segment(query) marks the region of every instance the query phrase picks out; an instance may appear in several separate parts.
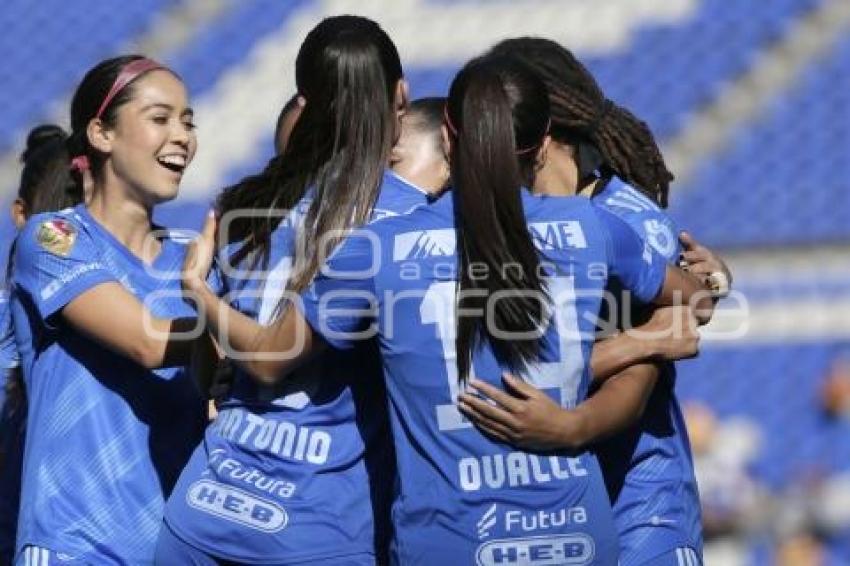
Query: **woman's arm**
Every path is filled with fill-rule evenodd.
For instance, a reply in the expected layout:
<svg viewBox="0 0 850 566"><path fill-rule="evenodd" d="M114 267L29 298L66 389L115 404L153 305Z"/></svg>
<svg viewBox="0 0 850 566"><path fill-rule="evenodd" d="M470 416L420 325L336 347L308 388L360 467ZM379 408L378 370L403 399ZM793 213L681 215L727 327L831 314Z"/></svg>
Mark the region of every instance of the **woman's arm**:
<svg viewBox="0 0 850 566"><path fill-rule="evenodd" d="M191 244L185 260L182 275L183 288L193 296L211 332L217 339L225 354L236 360L261 383L272 384L311 355L322 341L314 339L312 329L298 310L294 308L286 308L281 316L268 326L264 326L229 306L211 291L206 280L212 262L215 246L216 219L212 211L208 216L200 236Z"/></svg>
<svg viewBox="0 0 850 566"><path fill-rule="evenodd" d="M119 281L103 260L102 247L75 214L55 213L35 216L27 223L16 241L13 276L15 290L32 308L47 328L60 321L75 331L88 337L110 350L146 368L170 367L188 364L192 340L199 336L202 329L194 317L174 319L158 317Z"/></svg>
<svg viewBox="0 0 850 566"><path fill-rule="evenodd" d="M640 418L659 375L659 369L654 364L640 364L627 369L605 383L600 390L573 410L563 409L542 391L521 380L508 375L504 375L505 391L475 379L469 384L496 405L468 392L460 395L458 401L460 411L485 433L496 439L526 450L546 451L551 450L574 450L622 431Z"/></svg>
<svg viewBox="0 0 850 566"><path fill-rule="evenodd" d="M598 208L596 212L606 229L606 233L609 238L609 266L612 274L618 277L626 289L635 295L640 302L666 306L690 305L700 323L706 321L710 318L714 306L711 292L704 286L699 278L667 263L664 257L656 251L622 220L611 213Z"/></svg>
<svg viewBox="0 0 850 566"><path fill-rule="evenodd" d="M178 366L188 364L194 340L199 334L196 318L169 319L156 317L132 294L119 283L114 281L102 283L82 293L67 304L61 311L62 317L75 329L115 352L125 356L147 369Z"/></svg>
<svg viewBox="0 0 850 566"><path fill-rule="evenodd" d="M593 346L591 364L594 384L598 384L631 366L644 362L673 361L692 357L698 354L699 335L696 328L696 320L690 308L686 306L660 307L655 309L649 321L642 325L609 338L597 341Z"/></svg>
<svg viewBox="0 0 850 566"><path fill-rule="evenodd" d="M225 354L235 360L260 382L266 385L277 383L287 373L318 351L322 341L315 338L312 329L297 308L288 307L270 326L263 326L249 317L232 308L219 298L207 287L204 281L197 286L187 286L187 290L193 293L212 333L221 345Z"/></svg>
<svg viewBox="0 0 850 566"><path fill-rule="evenodd" d="M700 324L705 324L711 319L715 305L712 292L704 286L700 278L677 267L667 266L665 277L662 287L653 301L658 306L670 306L689 305L693 311Z"/></svg>
<svg viewBox="0 0 850 566"><path fill-rule="evenodd" d="M213 338L209 332L204 332L202 336L196 341L192 350L189 366L190 372L204 397L210 399L213 397L212 390L216 383L219 365L223 358Z"/></svg>

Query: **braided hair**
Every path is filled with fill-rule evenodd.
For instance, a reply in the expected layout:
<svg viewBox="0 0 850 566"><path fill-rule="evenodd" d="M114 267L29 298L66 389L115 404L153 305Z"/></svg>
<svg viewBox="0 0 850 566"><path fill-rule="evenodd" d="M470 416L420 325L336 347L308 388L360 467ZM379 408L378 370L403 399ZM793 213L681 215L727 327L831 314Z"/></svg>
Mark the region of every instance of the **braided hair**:
<svg viewBox="0 0 850 566"><path fill-rule="evenodd" d="M501 57L482 57L467 63L452 82L445 111L445 121L451 140L450 164L455 207L459 261L459 275L456 348L459 380L468 378L473 352L483 340L490 344L500 362L517 372L538 355L540 346L538 331L543 327L549 300L540 272L540 260L526 225L522 201L523 187L533 185L538 151L544 143L549 125L549 105L546 86L536 75L514 60ZM473 277L472 265L487 265L486 277ZM520 266L519 272L509 273L503 267ZM485 310L492 315L493 324L486 324ZM500 301L487 301L501 295Z"/></svg>
<svg viewBox="0 0 850 566"><path fill-rule="evenodd" d="M608 100L594 78L570 51L553 41L541 38L524 37L502 41L491 49L491 53L510 57L532 70L548 87L552 121L551 134L556 141L575 146L579 165L581 189L590 179L597 168L605 175L615 174L645 193L664 209L668 203L669 184L674 177L667 167L654 136L647 125L628 110Z"/></svg>

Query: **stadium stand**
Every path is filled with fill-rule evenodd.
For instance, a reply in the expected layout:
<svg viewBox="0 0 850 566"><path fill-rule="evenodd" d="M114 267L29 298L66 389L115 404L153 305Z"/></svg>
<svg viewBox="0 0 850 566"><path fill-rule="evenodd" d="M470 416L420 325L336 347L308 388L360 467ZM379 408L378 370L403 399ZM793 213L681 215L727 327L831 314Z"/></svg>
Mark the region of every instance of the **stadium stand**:
<svg viewBox="0 0 850 566"><path fill-rule="evenodd" d="M161 11L174 4L177 0L141 0L123 4L120 10L116 10L114 4L97 0L82 0L78 2L67 2L60 0L45 0L36 6L25 0L6 1L0 13L0 24L4 32L0 35L0 50L4 55L4 63L0 70L0 80L4 86L0 93L0 105L3 109L0 119L0 153L20 151L12 146L14 134L43 119L50 111L51 104L65 96L81 77L81 73L108 53L121 50L153 23Z"/></svg>
<svg viewBox="0 0 850 566"><path fill-rule="evenodd" d="M685 125L690 112L709 101L725 83L748 69L763 46L778 39L794 19L814 7L820 0L782 0L772 3L769 10L747 0L704 0L691 19L676 27L649 28L639 32L628 51L612 56L589 58L588 64L610 97L627 106L648 123L661 138L670 136Z"/></svg>
<svg viewBox="0 0 850 566"><path fill-rule="evenodd" d="M753 127L741 130L729 148L715 159L703 164L689 185L675 188L678 196L674 198L674 214L711 244L729 248L735 247L836 242L850 236L850 193L842 188L844 179L850 178L850 166L846 151L849 143L847 107L850 100L850 39L837 44L829 57L810 67L791 93L774 101L764 117Z"/></svg>

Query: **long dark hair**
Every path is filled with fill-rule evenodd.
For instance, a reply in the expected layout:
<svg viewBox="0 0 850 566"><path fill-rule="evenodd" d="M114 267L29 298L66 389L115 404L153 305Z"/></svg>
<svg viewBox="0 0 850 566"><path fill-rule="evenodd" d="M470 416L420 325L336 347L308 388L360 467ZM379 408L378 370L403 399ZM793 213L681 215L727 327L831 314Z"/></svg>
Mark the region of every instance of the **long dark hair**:
<svg viewBox="0 0 850 566"><path fill-rule="evenodd" d="M533 333L540 329L547 310L548 297L539 273L539 258L527 228L521 197L522 187L532 185L537 154L547 133L549 117L549 104L545 84L522 66L504 57L486 57L471 61L460 72L451 85L446 110L446 122L452 138L451 164L459 256L459 314L457 322L457 361L460 379L464 381L469 372L472 354L482 339L490 343L501 362L516 370L532 360L539 350L539 340L507 340L496 335L486 323L484 314L476 316L460 316L461 312L483 311L496 294L508 294L493 304L493 321L500 332ZM471 277L470 264L487 264L487 277Z"/></svg>
<svg viewBox="0 0 850 566"><path fill-rule="evenodd" d="M17 196L23 203L24 214L26 218L36 214L61 210L75 205L83 201L83 189L69 175L70 160L67 145L68 135L61 127L51 124L43 124L32 129L27 136L26 147L20 157L23 166ZM10 280L17 239L10 246L6 272L6 282Z"/></svg>
<svg viewBox="0 0 850 566"><path fill-rule="evenodd" d="M543 80L549 91L552 121L552 136L555 140L582 148L583 143L589 144L601 154L602 165L626 181L643 191L662 207L667 207L669 186L674 177L667 167L655 139L647 124L636 117L628 110L609 101L591 74L570 51L553 41L541 38L524 37L505 40L493 47L490 53L513 58L529 68Z"/></svg>
<svg viewBox="0 0 850 566"><path fill-rule="evenodd" d="M299 250L289 286L299 291L311 281L324 256L340 238L321 238L326 234L341 234L350 227L366 221L375 201L383 172L396 135L396 122L393 105L398 82L403 76L397 49L387 34L372 20L354 16L338 16L325 19L309 32L296 58L296 79L298 94L305 97L306 103L283 153L271 160L263 171L225 189L217 203L220 215L226 219L229 212L242 210L263 211L259 216L234 216L228 220L227 242L246 241L231 261L237 263L250 253L267 261L271 234L281 220L279 211L293 208L311 185L315 187L315 194L299 236Z"/></svg>
<svg viewBox="0 0 850 566"><path fill-rule="evenodd" d="M68 135L61 127L51 124L43 124L32 129L27 136L26 147L21 156L23 166L17 196L23 203L26 217L44 212L61 210L80 203L83 198L82 188L72 180L69 174L70 160L67 144Z"/></svg>

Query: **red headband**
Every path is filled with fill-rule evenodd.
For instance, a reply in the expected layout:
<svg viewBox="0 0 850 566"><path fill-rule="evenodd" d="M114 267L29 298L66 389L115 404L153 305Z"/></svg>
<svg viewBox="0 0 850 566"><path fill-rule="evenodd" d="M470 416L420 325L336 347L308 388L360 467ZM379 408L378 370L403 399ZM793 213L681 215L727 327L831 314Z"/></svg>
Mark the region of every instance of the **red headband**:
<svg viewBox="0 0 850 566"><path fill-rule="evenodd" d="M458 133L449 116L448 111L448 107L444 105L444 117L446 125L450 132L454 137L458 137ZM542 143L542 139L541 142L530 147L517 150L515 154L521 155L538 149ZM544 132L543 137L549 134L551 126L551 118L549 118Z"/></svg>

